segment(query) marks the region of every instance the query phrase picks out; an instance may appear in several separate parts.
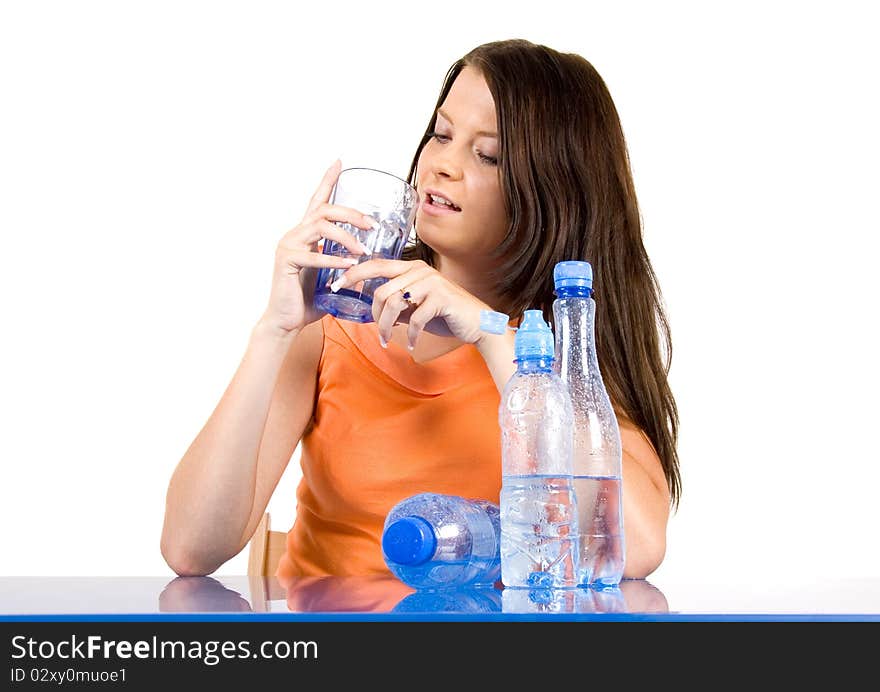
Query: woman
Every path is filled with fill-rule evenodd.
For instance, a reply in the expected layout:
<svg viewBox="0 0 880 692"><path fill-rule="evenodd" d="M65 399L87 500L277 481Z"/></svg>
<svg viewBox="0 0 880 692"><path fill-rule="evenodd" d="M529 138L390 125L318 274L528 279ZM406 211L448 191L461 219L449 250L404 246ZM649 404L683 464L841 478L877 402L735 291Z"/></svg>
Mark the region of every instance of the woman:
<svg viewBox="0 0 880 692"><path fill-rule="evenodd" d="M269 304L254 328L244 358L217 407L180 462L169 484L161 548L168 565L178 574L203 575L212 572L246 546L297 444L302 440L302 479L297 492L297 513L277 577L386 573L380 546L383 518L397 501L425 490L498 500L501 478L498 408L500 392L513 372L513 333L491 335L479 331L480 311L490 309L510 314L514 325L525 309L539 308L550 321L555 262L568 259L590 260L596 273L598 355L606 385L617 412L622 435L626 553L625 577L644 578L663 561L668 513L678 500L680 485L676 448L677 414L661 357L661 336L670 344L655 277L641 240L641 227L624 138L614 104L600 76L586 60L520 39L479 45L450 68L427 131L416 152L408 177L423 199L415 221L417 239L399 261L371 259L353 266L319 251L321 239L337 240L357 256L364 253L356 240L332 221L370 227L360 211L327 204L341 165L338 161L327 171L301 222L279 241ZM333 291L374 276L389 279L374 293L373 323L346 322L315 311L311 301L317 269L325 267L350 267Z"/></svg>

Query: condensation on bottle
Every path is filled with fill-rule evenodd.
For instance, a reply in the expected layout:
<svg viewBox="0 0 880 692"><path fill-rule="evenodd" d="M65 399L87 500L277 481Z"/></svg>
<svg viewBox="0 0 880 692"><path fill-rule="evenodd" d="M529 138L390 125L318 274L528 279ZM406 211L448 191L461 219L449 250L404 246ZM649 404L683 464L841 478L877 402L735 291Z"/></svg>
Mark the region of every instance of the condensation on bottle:
<svg viewBox="0 0 880 692"><path fill-rule="evenodd" d="M577 510L572 484L572 408L566 389L558 374L553 371L554 347L553 333L539 310L526 310L515 338L515 362L518 368L504 387L499 408L499 421L502 438L501 541L501 579L506 588L569 588L577 585L574 561L577 553Z"/></svg>
<svg viewBox="0 0 880 692"><path fill-rule="evenodd" d="M555 299L552 306L555 338L555 354L554 369L566 386L572 403L574 436L572 469L579 516L578 521L579 530L577 567L579 584L585 586L606 586L619 584L623 574L625 551L622 497L622 447L618 422L600 372L595 339L596 303L592 296L593 274L591 265L584 261L564 261L554 267Z"/></svg>

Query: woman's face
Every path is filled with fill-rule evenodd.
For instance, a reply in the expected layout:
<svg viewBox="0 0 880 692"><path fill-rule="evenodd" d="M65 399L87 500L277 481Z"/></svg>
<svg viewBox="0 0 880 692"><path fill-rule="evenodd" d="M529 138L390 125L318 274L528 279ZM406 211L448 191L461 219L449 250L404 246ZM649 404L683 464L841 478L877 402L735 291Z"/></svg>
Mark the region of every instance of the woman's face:
<svg viewBox="0 0 880 692"><path fill-rule="evenodd" d="M438 110L434 134L424 146L418 159L417 182L421 203L416 219L418 236L439 255L467 260L485 256L498 245L505 236L509 223L504 206L497 160L499 143L496 131L496 110L492 96L481 74L472 67L465 67L456 78L445 100ZM431 214L435 208L428 193L433 190L452 202L460 211Z"/></svg>

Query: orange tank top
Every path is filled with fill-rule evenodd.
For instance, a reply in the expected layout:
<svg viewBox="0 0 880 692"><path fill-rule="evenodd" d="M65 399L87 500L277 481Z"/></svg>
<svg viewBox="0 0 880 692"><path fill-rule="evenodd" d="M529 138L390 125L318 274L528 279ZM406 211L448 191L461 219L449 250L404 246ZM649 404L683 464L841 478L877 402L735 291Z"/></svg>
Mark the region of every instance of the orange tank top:
<svg viewBox="0 0 880 692"><path fill-rule="evenodd" d="M319 364L313 426L301 439L302 478L297 489L296 520L287 537L287 547L275 574L280 580L307 576L389 574L381 550L381 535L385 517L396 503L419 492L437 492L498 502L501 484L501 444L498 416L500 396L485 362L474 345L466 344L428 362L417 364L406 349L392 342L382 349L375 323L360 324L328 316L323 317L323 349Z"/></svg>

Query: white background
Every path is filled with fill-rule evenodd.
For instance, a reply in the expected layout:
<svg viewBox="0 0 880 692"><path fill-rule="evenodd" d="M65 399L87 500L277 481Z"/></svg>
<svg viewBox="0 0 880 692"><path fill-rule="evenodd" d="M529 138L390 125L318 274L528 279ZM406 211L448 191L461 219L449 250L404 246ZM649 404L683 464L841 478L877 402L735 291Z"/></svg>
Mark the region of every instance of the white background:
<svg viewBox="0 0 880 692"><path fill-rule="evenodd" d="M665 295L674 341L671 381L681 412L682 505L669 523L667 560L649 580L670 592L683 580L880 577L880 553L876 549L880 469L874 431L878 385L876 310L878 121L876 28L862 3L715 3L451 2L436 3L6 2L0 5L0 287L4 332L0 373L0 575L169 575L158 548L168 477L225 389L268 296L275 244L299 220L325 169L339 156L344 166L369 165L405 175L449 65L478 43L520 37L588 58L606 80L622 118L644 220L645 241ZM275 528L288 528L294 517L298 450L269 505ZM246 572L246 549L217 572L228 576Z"/></svg>

